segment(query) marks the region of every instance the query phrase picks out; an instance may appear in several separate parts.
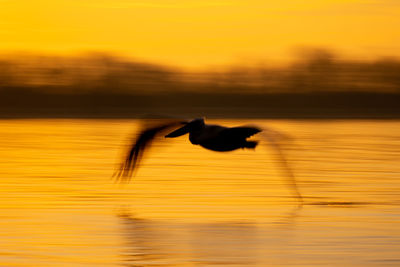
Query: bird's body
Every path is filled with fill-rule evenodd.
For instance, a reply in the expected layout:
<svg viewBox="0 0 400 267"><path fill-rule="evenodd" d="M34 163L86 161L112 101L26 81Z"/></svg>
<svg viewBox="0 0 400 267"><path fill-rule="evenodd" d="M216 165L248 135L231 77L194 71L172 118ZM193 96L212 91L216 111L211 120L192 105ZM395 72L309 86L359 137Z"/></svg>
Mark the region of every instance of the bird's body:
<svg viewBox="0 0 400 267"><path fill-rule="evenodd" d="M248 127L244 126L240 127L226 127L218 125L211 125L205 124L203 119L197 119L192 121L183 127L166 135L167 138L176 137L184 134L189 133L189 140L192 144L201 146L207 149L220 152L230 151L242 148L255 148L258 142L254 141L246 141L247 138L261 131L261 130L255 127Z"/></svg>

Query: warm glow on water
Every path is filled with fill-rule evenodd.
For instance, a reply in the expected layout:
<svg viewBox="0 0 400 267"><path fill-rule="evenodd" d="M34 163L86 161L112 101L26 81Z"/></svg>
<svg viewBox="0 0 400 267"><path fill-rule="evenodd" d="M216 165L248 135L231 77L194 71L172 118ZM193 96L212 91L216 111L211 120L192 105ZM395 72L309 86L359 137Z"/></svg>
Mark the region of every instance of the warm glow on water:
<svg viewBox="0 0 400 267"><path fill-rule="evenodd" d="M295 140L285 151L298 180L306 204L299 208L286 182L278 160L267 146L261 144L255 151L240 151L228 153L211 152L190 144L186 137L156 143L131 184L121 186L114 183L110 178L128 140L139 128L136 120L1 120L0 125L0 196L0 225L2 230L0 246L0 266L7 266L298 266L400 266L400 234L400 121L335 121L257 120L250 123L274 128L291 135ZM215 122L233 126L250 122L245 121L228 120Z"/></svg>

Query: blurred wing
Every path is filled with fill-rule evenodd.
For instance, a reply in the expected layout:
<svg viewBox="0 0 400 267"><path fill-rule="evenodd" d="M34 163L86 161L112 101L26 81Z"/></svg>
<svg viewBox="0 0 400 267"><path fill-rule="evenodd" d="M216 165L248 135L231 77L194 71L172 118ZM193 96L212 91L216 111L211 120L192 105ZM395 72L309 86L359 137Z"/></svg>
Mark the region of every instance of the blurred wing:
<svg viewBox="0 0 400 267"><path fill-rule="evenodd" d="M274 150L277 157L282 166L286 173L286 176L288 184L298 200L299 200L301 204L303 201L302 197L298 189L296 179L285 156L280 143L281 140L286 140L291 139L291 137L278 131L271 129L265 128L267 129L263 129L263 133L262 133L265 138L271 145Z"/></svg>
<svg viewBox="0 0 400 267"><path fill-rule="evenodd" d="M173 121L175 122L170 122L151 127L144 130L140 133L136 140L133 144L128 153L125 159L120 166L120 168L114 173L113 177L116 177L116 182L129 182L133 173L138 167L138 165L146 149L150 146L154 139L158 134L163 132L172 127L182 124L182 121Z"/></svg>

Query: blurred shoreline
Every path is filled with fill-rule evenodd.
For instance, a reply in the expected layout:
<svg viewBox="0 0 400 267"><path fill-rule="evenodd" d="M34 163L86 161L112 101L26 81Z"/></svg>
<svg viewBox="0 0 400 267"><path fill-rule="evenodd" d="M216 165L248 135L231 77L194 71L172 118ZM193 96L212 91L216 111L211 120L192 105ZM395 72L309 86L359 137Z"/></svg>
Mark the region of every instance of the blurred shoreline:
<svg viewBox="0 0 400 267"><path fill-rule="evenodd" d="M323 93L301 94L238 94L184 93L169 93L153 95L115 94L92 94L70 95L48 94L28 92L24 95L18 94L8 94L0 97L0 118L141 118L145 116L197 117L202 116L213 118L264 118L335 119L351 119L355 118L362 119L400 119L400 94L380 93Z"/></svg>
<svg viewBox="0 0 400 267"><path fill-rule="evenodd" d="M292 63L286 66L271 66L266 62L256 65L239 65L199 72L190 72L175 68L144 62L133 61L126 58L100 53L90 53L76 57L17 54L0 56L0 118L139 118L149 114L156 116L189 117L205 116L212 118L341 118L400 118L400 60L393 58L380 58L368 61L344 59L325 49L305 49L295 58Z"/></svg>

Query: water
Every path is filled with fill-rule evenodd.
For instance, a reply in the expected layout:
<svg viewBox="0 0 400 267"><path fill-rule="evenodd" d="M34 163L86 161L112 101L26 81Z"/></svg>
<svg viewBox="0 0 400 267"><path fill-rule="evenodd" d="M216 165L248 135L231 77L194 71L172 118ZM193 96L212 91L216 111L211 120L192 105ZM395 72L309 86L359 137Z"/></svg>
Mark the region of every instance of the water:
<svg viewBox="0 0 400 267"><path fill-rule="evenodd" d="M0 196L0 266L341 266L400 266L400 121L335 121L257 120L250 123L271 127L290 134L294 139L284 150L306 202L300 207L287 184L282 166L269 147L261 144L255 152L245 150L228 153L211 152L190 144L186 137L158 141L143 162L132 184L116 185L110 178L131 135L138 131L138 122L134 120L2 120L0 130ZM243 121L228 120L213 122L239 126Z"/></svg>

